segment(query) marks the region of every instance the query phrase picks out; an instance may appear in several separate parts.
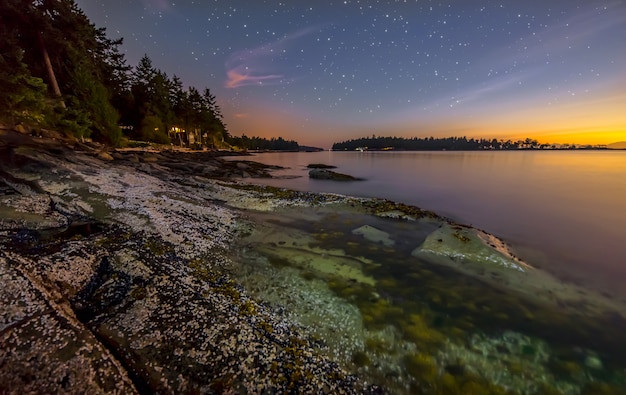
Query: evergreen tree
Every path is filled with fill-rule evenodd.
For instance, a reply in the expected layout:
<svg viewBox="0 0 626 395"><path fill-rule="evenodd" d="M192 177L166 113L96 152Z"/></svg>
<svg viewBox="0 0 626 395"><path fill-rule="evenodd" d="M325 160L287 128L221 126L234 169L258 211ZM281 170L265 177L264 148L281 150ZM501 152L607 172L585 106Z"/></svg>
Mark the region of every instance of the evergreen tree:
<svg viewBox="0 0 626 395"><path fill-rule="evenodd" d="M166 74L153 67L151 59L145 54L140 60L131 77L132 85L131 89L134 102L134 115L133 124L135 132L135 137L145 140L166 143L170 141L168 134L170 129L173 125L174 119L174 114L170 100L170 92L172 84L169 80Z"/></svg>
<svg viewBox="0 0 626 395"><path fill-rule="evenodd" d="M120 131L117 125L117 115L110 102L110 94L103 76L104 64L110 53L115 53L115 42L107 40L103 29L99 30L94 27L73 0L5 0L0 5L0 13L3 17L3 22L16 33L13 37L18 38L10 43L23 51L22 62L26 64L32 76L46 81L53 96L63 95L62 101L57 102L62 106L44 120L47 126L68 128L79 137L86 137L93 131L100 139L113 143L119 140Z"/></svg>
<svg viewBox="0 0 626 395"><path fill-rule="evenodd" d="M203 92L203 100L208 111L206 118L206 125L205 129L208 135L209 144L213 146L221 146L229 137L228 131L223 121L223 117L219 106L216 101L216 97L211 92L209 88L205 88Z"/></svg>
<svg viewBox="0 0 626 395"><path fill-rule="evenodd" d="M38 125L44 123L46 114L52 111L52 103L46 98L46 84L39 78L33 77L23 61L23 51L17 44L16 31L9 26L3 18L6 14L0 14L0 61L0 108L0 117L11 126L23 123Z"/></svg>
<svg viewBox="0 0 626 395"><path fill-rule="evenodd" d="M118 123L133 126L134 137L161 142L169 142L169 133L174 127L196 133L214 146L229 136L215 97L207 88L201 94L194 86L185 90L180 79L175 76L171 79L163 72L155 68L146 54L132 72L119 48L124 40L107 38L105 29L95 27L72 0L3 0L0 4L0 88L4 94L0 99L0 118L11 125L20 122L56 128L73 134L77 137L93 137L111 144L118 144L122 135ZM171 137L183 135L178 132Z"/></svg>

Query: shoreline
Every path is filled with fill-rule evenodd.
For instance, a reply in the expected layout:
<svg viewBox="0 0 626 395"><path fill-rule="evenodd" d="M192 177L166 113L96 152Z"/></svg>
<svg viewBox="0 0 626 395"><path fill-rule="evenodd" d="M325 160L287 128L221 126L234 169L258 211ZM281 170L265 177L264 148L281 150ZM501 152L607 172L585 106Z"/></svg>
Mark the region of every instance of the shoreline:
<svg viewBox="0 0 626 395"><path fill-rule="evenodd" d="M486 157L470 155L465 162L465 154L399 156L369 160L357 153L320 154L310 158L304 155L294 155L274 160L271 155L256 156L251 159L270 164L279 164L290 169L273 172L274 176L287 175L303 175L297 179L276 179L250 180L254 183L273 186L368 197L380 197L428 208L459 223L468 224L499 236L514 247L518 256L566 280L611 293L614 298L626 300L626 296L618 280L623 277L622 253L625 240L619 230L626 218L618 209L620 196L624 193L623 183L615 183L615 194L602 198L600 191L610 187L608 178L597 172L591 181L581 174L580 183L598 186L578 193L575 180L579 165L583 171L585 164L624 162L622 156L588 156L584 153L572 153L562 159L549 155L550 159L542 159L531 153L500 156L486 152ZM322 162L339 166L345 173L368 179L363 184L345 184L310 181L303 168L310 162ZM573 165L562 171L564 180L552 183L547 178L558 177L560 163ZM491 162L499 164L492 177L482 177L483 172L490 174ZM546 171L546 176L539 176L535 183L522 169L536 175ZM511 177L506 176L509 161L511 166ZM540 189L538 193L531 192L535 186ZM413 166L422 170L410 172ZM607 168L607 175L614 171Z"/></svg>
<svg viewBox="0 0 626 395"><path fill-rule="evenodd" d="M354 255L348 247L343 221L358 218L374 224L351 233L349 243L355 243L354 251L370 251L373 257L404 253L416 265L437 263L496 288L509 289L535 300L579 315L601 316L604 312L618 311L623 318L624 306L601 295L581 294L581 289L562 283L542 272L525 267L506 252L500 240L474 228L451 223L428 211L380 200L261 187L232 180L239 177L270 177L271 167L249 161L223 161L214 152L109 151L84 145L71 149L62 141L2 132L0 150L3 150L0 241L5 249L0 254L0 267L8 287L1 293L3 306L13 306L2 311L3 359L11 363L0 370L1 380L14 389L55 391L70 382L70 391L96 387L114 376L117 390L178 392L191 390L250 392L297 390L377 394L379 377L354 361L369 360L380 355L357 347L339 366L321 350L302 322L293 322L294 311L281 312L264 300L255 300L234 274L242 271L241 242L250 247L250 258L266 264L267 257L285 260L286 273L271 265L266 268L270 272L295 278L311 276L312 283L298 282L302 287L315 284L311 292L325 292L326 298L361 317L365 334L360 343L392 330L396 346L420 347L423 337L408 338L393 329L377 328L379 312L360 304L357 312L345 304L340 294L351 286L356 293L379 294L379 279L366 272L376 273L380 266L374 259ZM428 380L440 380L446 375L421 376L434 362L415 361L411 353L385 366L396 371L406 387L394 388L397 393L421 387ZM423 241L396 251L388 250L403 240L381 229L388 228L419 227ZM313 233L312 237L302 230L324 219L333 231ZM394 308L395 296L373 298L375 305L386 303L386 309ZM405 323L419 332L434 331L430 324ZM322 290L325 281L339 274L332 292ZM35 371L32 383L19 380L24 371ZM29 338L41 338L24 349L20 345ZM60 344L46 333L64 334ZM291 245L293 254L286 256L281 245ZM486 389L494 384L485 378L478 380ZM44 365L32 365L28 358L37 357ZM363 277L363 286L353 286L352 280ZM52 379L61 370L69 379ZM500 260L485 271L485 261ZM326 266L309 266L323 258ZM96 364L96 354L109 365ZM82 382L77 377L99 377ZM509 263L525 270L506 267Z"/></svg>

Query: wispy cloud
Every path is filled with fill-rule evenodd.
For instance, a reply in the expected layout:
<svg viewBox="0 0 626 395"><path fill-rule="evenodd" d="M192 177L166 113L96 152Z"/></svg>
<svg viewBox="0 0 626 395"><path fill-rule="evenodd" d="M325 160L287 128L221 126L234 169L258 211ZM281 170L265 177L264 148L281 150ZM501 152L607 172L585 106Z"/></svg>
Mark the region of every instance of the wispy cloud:
<svg viewBox="0 0 626 395"><path fill-rule="evenodd" d="M283 55L283 53L295 40L319 30L318 28L310 27L293 33L273 42L255 48L238 51L231 54L226 62L226 71L227 79L225 82L225 87L230 88L238 88L243 86L256 85L275 85L285 83L291 81L290 77L276 69L277 65L276 59Z"/></svg>
<svg viewBox="0 0 626 395"><path fill-rule="evenodd" d="M240 66L227 71L227 80L224 87L231 88L236 88L248 85L272 85L281 83L284 76L281 74L276 74L254 75L252 70L248 67L241 68Z"/></svg>

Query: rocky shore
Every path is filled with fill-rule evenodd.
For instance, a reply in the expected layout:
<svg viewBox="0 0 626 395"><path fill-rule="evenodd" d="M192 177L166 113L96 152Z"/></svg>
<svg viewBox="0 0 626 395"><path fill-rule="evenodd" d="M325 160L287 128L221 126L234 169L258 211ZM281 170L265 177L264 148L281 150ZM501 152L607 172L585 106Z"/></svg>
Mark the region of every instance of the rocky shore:
<svg viewBox="0 0 626 395"><path fill-rule="evenodd" d="M224 206L218 197L222 188L216 181L236 176L266 177L268 168L246 161L226 162L210 152L138 151L105 152L96 147L63 140L58 136L35 138L5 130L1 134L0 259L0 393L184 393L297 393L304 392L347 393L377 392L315 352L305 334L253 300L229 277L229 245L237 235L249 229L237 220L239 213ZM238 192L240 204L245 205L249 194Z"/></svg>
<svg viewBox="0 0 626 395"><path fill-rule="evenodd" d="M558 309L564 311L565 325L583 316L604 317L615 324L615 337L623 324L623 302L587 293L582 304L581 289L567 286L518 260L499 239L478 230L452 223L427 211L386 201L314 194L251 186L239 181L249 177L270 177L272 168L245 159L224 161L216 151L134 150L107 150L99 145L69 140L51 131L34 136L10 130L0 131L0 393L313 393L317 394L386 393L539 393L558 378L530 381L478 372L502 362L494 353L517 341L521 355L530 347L543 350L547 347L511 332L495 337L486 332L454 338L458 325L448 325L432 314L419 315L395 293L401 284L373 275L384 269L383 257L398 254L451 269L492 288L495 296L506 289L542 307L527 314L550 314ZM598 339L597 350L581 350L580 376L553 386L557 393L577 394L589 387L613 343ZM453 312L455 300L423 290L424 300ZM510 351L505 362L528 368L539 364L537 358L513 357ZM438 271L415 266L407 278L418 283ZM390 230L415 236L415 245L405 245ZM307 308L289 306L292 300L301 299ZM341 311L341 325L330 311ZM571 336L584 338L591 328ZM484 314L484 307L474 305L476 314ZM471 360L479 369L464 365ZM549 329L548 323L535 332Z"/></svg>

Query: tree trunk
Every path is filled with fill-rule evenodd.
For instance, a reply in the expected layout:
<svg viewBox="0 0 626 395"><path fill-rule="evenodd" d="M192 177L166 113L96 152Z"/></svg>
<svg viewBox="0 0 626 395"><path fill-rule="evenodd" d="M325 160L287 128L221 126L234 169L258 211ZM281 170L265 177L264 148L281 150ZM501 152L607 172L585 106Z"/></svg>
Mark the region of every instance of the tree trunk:
<svg viewBox="0 0 626 395"><path fill-rule="evenodd" d="M51 85L55 96L61 99L60 101L62 107L66 108L64 101L60 98L62 98L61 92L57 82L47 50L45 46L42 33L40 32L38 35L40 47L46 68Z"/></svg>

